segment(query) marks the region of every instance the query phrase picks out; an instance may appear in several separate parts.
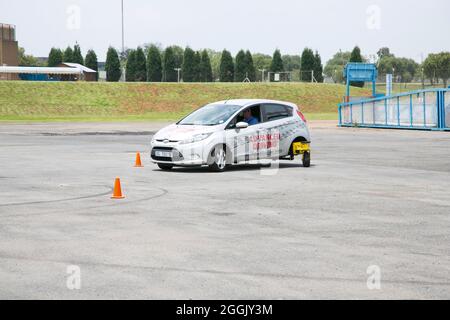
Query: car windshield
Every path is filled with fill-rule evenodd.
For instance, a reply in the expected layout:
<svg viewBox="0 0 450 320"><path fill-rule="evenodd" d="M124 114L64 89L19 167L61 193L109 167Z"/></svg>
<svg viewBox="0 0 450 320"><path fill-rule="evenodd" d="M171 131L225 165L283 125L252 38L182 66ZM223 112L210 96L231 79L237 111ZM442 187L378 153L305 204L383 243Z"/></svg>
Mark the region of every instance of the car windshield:
<svg viewBox="0 0 450 320"><path fill-rule="evenodd" d="M211 104L197 110L178 123L180 125L189 125L212 126L219 125L224 123L239 110L241 106L221 104Z"/></svg>

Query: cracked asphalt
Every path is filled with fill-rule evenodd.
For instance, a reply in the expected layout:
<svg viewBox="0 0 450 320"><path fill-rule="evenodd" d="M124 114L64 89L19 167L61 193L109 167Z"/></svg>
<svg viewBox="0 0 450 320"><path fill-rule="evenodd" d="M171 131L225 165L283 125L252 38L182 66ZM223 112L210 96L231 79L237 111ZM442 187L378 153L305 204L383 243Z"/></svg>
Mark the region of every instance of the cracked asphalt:
<svg viewBox="0 0 450 320"><path fill-rule="evenodd" d="M277 171L252 165L239 165L222 174L211 173L204 168L161 171L149 160L149 145L152 134L166 124L150 123L88 124L0 124L0 299L450 299L450 133L336 128L333 123L313 122L312 127L313 159L311 168L303 168L300 161L282 161ZM70 265L80 267L81 290L70 290L67 285ZM381 290L368 290L369 266L379 266ZM121 178L125 200L110 200L115 177ZM133 168L135 152L141 152L145 168Z"/></svg>

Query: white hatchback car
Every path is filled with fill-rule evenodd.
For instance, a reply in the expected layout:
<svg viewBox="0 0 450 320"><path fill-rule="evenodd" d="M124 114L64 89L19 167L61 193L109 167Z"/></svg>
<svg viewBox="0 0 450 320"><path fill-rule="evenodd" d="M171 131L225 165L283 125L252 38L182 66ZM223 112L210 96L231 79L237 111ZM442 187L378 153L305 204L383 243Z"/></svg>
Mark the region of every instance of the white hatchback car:
<svg viewBox="0 0 450 320"><path fill-rule="evenodd" d="M195 111L177 123L164 128L154 135L151 144L151 159L163 170L170 170L176 166L184 167L208 165L212 171L223 172L230 165L245 162L251 162L270 159L271 160L285 159L294 160L296 155L302 155L303 166L309 167L311 159L310 144L310 135L305 118L296 105L292 103L268 100L229 100L209 104Z"/></svg>

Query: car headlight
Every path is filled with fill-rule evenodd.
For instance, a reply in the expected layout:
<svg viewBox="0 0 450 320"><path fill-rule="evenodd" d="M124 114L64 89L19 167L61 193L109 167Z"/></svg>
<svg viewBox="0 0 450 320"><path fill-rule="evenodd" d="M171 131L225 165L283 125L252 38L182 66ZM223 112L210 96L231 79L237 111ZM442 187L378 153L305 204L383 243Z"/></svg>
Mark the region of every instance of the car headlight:
<svg viewBox="0 0 450 320"><path fill-rule="evenodd" d="M180 142L180 144L189 144L199 142L204 140L208 138L213 134L211 133L207 133L209 134L201 134L195 135L190 138Z"/></svg>

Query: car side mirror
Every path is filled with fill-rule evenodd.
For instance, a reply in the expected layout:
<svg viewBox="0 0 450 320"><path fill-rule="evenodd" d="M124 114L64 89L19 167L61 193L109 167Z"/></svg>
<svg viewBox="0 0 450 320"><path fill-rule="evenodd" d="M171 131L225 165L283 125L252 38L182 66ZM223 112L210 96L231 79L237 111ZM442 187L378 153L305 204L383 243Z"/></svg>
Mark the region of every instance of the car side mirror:
<svg viewBox="0 0 450 320"><path fill-rule="evenodd" d="M240 122L236 124L236 129L247 129L249 126L249 124L245 122Z"/></svg>

